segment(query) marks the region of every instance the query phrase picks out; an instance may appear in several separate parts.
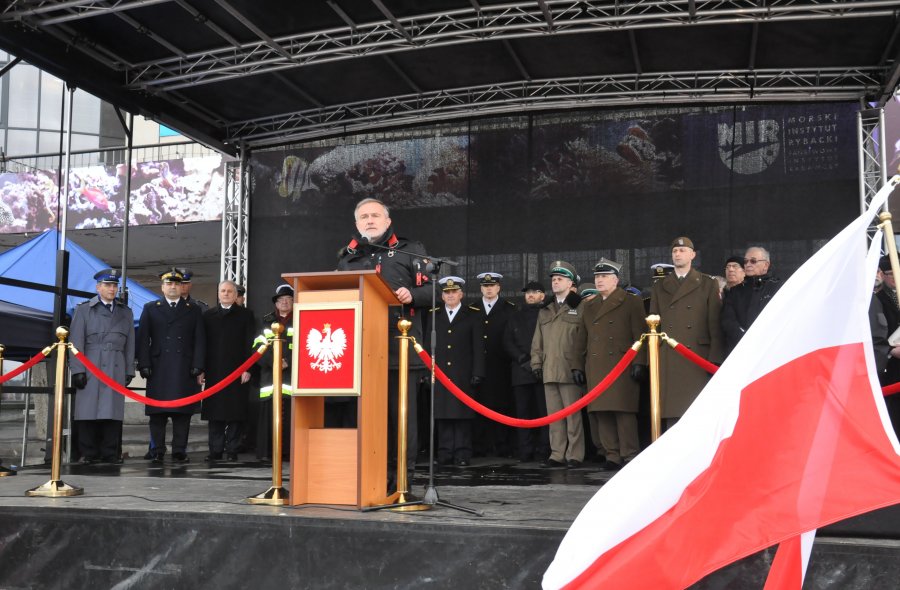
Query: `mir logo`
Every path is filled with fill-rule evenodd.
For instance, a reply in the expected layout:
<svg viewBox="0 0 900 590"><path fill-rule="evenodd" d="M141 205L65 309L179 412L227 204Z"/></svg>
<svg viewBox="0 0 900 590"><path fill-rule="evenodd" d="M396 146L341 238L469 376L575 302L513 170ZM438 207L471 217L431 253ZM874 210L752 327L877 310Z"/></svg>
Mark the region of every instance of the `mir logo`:
<svg viewBox="0 0 900 590"><path fill-rule="evenodd" d="M740 174L753 174L760 173L776 160L781 150L780 125L774 120L764 120L754 121L748 121L736 122L734 126L723 122L718 124L718 144L720 158L725 165Z"/></svg>

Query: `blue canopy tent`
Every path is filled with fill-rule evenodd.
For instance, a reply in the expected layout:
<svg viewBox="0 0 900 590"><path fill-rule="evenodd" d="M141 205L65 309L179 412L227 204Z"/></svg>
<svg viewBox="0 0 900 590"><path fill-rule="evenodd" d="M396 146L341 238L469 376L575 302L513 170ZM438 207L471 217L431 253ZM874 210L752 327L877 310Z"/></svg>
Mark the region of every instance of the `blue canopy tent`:
<svg viewBox="0 0 900 590"><path fill-rule="evenodd" d="M50 286L54 286L56 279L56 258L59 239L57 230L49 230L0 255L0 277ZM66 248L69 252L68 289L94 293L96 282L93 277L96 272L110 266L68 238ZM55 294L8 284L0 284L0 300L43 312L53 313ZM127 284L129 295L128 305L133 310L136 326L145 304L158 299L160 295L129 279ZM72 315L75 305L86 299L77 295L69 294L65 307L67 314Z"/></svg>

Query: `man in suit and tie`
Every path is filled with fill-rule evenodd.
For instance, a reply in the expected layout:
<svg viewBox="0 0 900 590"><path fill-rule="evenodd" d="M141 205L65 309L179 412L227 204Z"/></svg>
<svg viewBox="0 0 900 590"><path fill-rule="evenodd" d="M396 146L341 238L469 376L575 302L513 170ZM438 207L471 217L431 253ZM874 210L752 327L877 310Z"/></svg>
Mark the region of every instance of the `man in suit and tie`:
<svg viewBox="0 0 900 590"><path fill-rule="evenodd" d="M700 356L715 364L723 361L723 339L720 321L721 301L716 280L691 267L696 255L693 242L688 237L679 237L672 242L671 247L674 270L662 279L654 283L651 293L650 313L661 316L660 330ZM662 346L660 350L660 385L661 411L667 427L671 427L684 413L708 381L709 373L692 363L668 346Z"/></svg>
<svg viewBox="0 0 900 590"><path fill-rule="evenodd" d="M200 307L191 301L182 299L180 285L183 275L178 269L174 268L160 274L162 292L165 299L147 303L144 307L138 328L138 370L147 381L147 397L158 400L174 400L196 393L198 389L197 377L203 372L206 348L205 331ZM168 420L172 419L172 459L182 463L189 461L186 452L191 415L197 410L199 403L175 408L160 408L146 405L145 412L150 418L150 431L153 447L151 460L155 463L162 463L165 452L165 431Z"/></svg>

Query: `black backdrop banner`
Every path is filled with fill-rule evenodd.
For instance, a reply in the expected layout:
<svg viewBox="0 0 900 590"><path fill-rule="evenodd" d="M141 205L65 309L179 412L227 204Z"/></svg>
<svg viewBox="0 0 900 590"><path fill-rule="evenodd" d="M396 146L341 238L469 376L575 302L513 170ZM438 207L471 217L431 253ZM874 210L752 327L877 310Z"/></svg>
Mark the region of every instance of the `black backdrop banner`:
<svg viewBox="0 0 900 590"><path fill-rule="evenodd" d="M461 261L453 273L469 279L488 269L504 274L503 295L514 297L527 280L547 280L546 270L554 259L572 262L589 283L593 264L602 256L623 263L622 282L647 287L652 263L671 262L668 245L675 236L689 235L697 247L696 267L709 274L722 275L725 259L756 243L772 250L772 272L784 279L859 212L855 103L819 103L778 105L670 107L621 111L570 112L490 119L343 138L255 152L251 159L252 188L250 229L249 298L256 311L269 311L269 299L283 272L333 271L339 249L348 243L354 230L353 207L362 198L374 196L388 204L397 234L422 241L431 254ZM477 281L469 282L467 293L478 295Z"/></svg>

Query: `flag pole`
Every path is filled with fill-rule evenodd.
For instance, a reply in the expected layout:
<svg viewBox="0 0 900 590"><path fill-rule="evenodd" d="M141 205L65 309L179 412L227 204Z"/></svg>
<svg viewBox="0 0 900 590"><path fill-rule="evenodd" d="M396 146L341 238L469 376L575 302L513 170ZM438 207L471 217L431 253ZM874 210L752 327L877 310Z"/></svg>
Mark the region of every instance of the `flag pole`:
<svg viewBox="0 0 900 590"><path fill-rule="evenodd" d="M892 216L890 212L886 210L879 213L879 219L881 222L879 225L883 230L885 246L889 257L892 272L894 277L900 277L900 260L898 260L898 256L896 244L892 227ZM900 307L900 301L897 306Z"/></svg>
<svg viewBox="0 0 900 590"><path fill-rule="evenodd" d="M651 442L655 442L661 435L661 415L660 392L659 357L659 343L661 334L656 331L661 319L659 315L650 315L644 318L651 331L646 335L648 340L648 347L650 374L650 386Z"/></svg>

